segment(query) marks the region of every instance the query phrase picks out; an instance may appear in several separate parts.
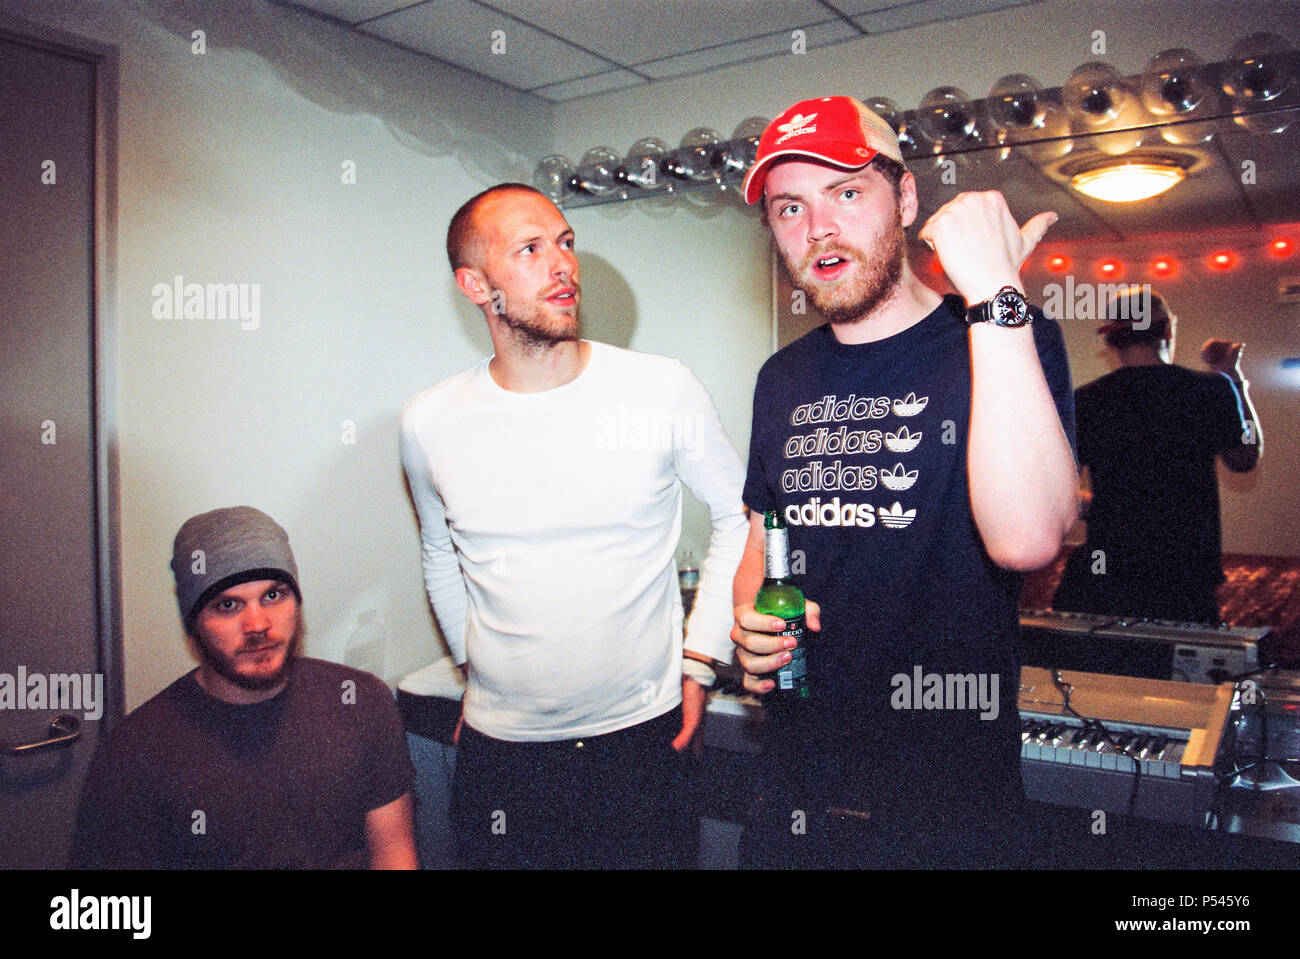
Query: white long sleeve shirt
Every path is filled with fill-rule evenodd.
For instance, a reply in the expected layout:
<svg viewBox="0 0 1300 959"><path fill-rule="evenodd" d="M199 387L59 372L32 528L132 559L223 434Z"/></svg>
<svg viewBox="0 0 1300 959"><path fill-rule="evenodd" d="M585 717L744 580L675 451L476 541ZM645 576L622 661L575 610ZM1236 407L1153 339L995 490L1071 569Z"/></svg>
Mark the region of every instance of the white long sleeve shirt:
<svg viewBox="0 0 1300 959"><path fill-rule="evenodd" d="M732 582L749 531L740 498L745 473L706 389L681 362L592 342L588 365L572 382L540 393L508 392L493 381L486 360L418 395L406 408L401 425L401 454L420 522L424 576L432 607L457 663L469 661L465 721L486 735L505 740L542 741L598 735L648 721L681 702L682 609L674 559L680 533L683 483L709 508L713 532L684 646L723 662L731 660Z"/></svg>

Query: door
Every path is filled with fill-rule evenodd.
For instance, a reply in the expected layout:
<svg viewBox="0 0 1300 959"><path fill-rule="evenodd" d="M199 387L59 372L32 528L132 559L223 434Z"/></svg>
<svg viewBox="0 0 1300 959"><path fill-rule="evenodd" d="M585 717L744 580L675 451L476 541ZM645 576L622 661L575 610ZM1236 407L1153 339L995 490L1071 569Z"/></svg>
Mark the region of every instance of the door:
<svg viewBox="0 0 1300 959"><path fill-rule="evenodd" d="M101 726L121 697L112 648L111 566L104 531L108 530L101 410L97 404L96 250L97 118L97 61L42 39L20 38L0 28L0 742L0 868L56 868L65 864L81 783ZM17 746L49 741L44 747L18 751Z"/></svg>

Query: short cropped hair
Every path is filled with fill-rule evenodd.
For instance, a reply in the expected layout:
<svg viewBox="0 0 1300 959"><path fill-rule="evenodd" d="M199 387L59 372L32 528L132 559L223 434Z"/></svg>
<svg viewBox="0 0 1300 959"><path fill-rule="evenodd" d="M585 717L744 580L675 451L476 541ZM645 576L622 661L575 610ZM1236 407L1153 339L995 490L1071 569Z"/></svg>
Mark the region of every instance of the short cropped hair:
<svg viewBox="0 0 1300 959"><path fill-rule="evenodd" d="M508 182L493 186L479 193L463 204L452 217L448 229L446 241L447 256L453 272L459 268L476 265L478 251L476 247L480 232L476 229L475 216L478 206L489 197L500 192L526 192L545 197L544 193L529 185L516 182Z"/></svg>
<svg viewBox="0 0 1300 959"><path fill-rule="evenodd" d="M1108 347L1121 351L1131 346L1158 346L1163 342L1172 338L1176 320L1162 296L1150 290L1150 315L1145 318L1146 329L1135 329L1130 325L1108 330L1104 335L1104 340ZM1142 291L1140 287L1132 287L1120 296L1111 300L1108 305L1108 317L1138 317L1142 307Z"/></svg>

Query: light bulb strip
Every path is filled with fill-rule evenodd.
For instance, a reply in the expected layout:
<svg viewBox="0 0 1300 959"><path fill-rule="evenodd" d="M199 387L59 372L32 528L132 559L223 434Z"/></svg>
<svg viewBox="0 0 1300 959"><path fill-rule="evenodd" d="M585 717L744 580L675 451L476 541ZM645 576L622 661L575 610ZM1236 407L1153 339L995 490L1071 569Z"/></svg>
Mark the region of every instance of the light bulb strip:
<svg viewBox="0 0 1300 959"><path fill-rule="evenodd" d="M1151 115L1150 120L1062 135L1036 136L1031 132L1020 132L1015 139L992 143L987 133L970 144L945 145L925 138L928 145L923 147L910 134L900 142L905 160L922 159L998 152L1000 162L1009 158L1008 149L1141 131L1223 121L1238 118L1300 113L1300 100L1294 87L1282 100L1256 101L1235 99L1224 90L1230 71L1239 61L1226 60L1197 67L1211 96L1227 99L1231 106L1173 118ZM563 208L578 208L682 192L713 191L722 183L729 192L738 192L741 176L748 167L734 159L753 143L741 138L718 142L716 148L726 152L728 172L703 181L674 177L670 171L673 161L685 153L685 146L669 151L664 158L669 186L644 189L622 170L618 183L602 196L584 192L577 183L576 164L568 164L573 172L559 197L551 194ZM922 131L921 108L900 113L901 128L909 134ZM1063 110L1062 86L1036 92L1037 102ZM994 97L967 102L978 124L990 118ZM1146 74L1118 78L1121 88L1133 94ZM1295 67L1300 51L1290 49L1273 55ZM995 129L1020 129L1006 126Z"/></svg>

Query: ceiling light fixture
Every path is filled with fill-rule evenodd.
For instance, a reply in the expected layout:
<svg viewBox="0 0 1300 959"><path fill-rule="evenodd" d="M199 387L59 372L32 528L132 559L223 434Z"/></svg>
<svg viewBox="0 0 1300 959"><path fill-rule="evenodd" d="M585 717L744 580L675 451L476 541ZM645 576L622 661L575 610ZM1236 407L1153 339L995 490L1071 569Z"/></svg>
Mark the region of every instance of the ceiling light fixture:
<svg viewBox="0 0 1300 959"><path fill-rule="evenodd" d="M1071 185L1077 190L1092 198L1108 202L1126 203L1140 201L1162 194L1184 180L1190 164L1186 158L1172 155L1131 155L1091 162L1068 172Z"/></svg>

